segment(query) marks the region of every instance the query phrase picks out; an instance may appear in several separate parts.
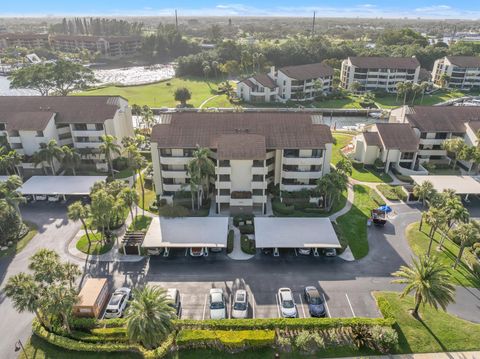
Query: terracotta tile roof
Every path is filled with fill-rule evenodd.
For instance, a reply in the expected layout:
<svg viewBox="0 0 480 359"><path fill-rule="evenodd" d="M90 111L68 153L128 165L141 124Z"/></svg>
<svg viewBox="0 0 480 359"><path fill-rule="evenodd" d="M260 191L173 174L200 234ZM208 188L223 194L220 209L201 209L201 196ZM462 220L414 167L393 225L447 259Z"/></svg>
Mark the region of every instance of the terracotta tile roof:
<svg viewBox="0 0 480 359"><path fill-rule="evenodd" d="M480 66L480 57L470 56L447 56L446 58L453 64L460 67L465 68L479 68Z"/></svg>
<svg viewBox="0 0 480 359"><path fill-rule="evenodd" d="M265 136L254 134L224 134L218 136L216 140L217 156L218 160L227 160L225 159L234 160L258 160L265 159L266 155L266 149Z"/></svg>
<svg viewBox="0 0 480 359"><path fill-rule="evenodd" d="M405 116L412 126L417 128L422 132L450 132L465 133L465 123L475 120L480 120L480 107L472 106L413 106L415 107L407 107Z"/></svg>
<svg viewBox="0 0 480 359"><path fill-rule="evenodd" d="M305 80L317 78L322 77L326 77L333 76L333 68L328 65L324 63L312 63L314 64L309 64L294 66L290 66L279 68L279 70L289 77L298 80Z"/></svg>
<svg viewBox="0 0 480 359"><path fill-rule="evenodd" d="M249 87L253 89L255 86L255 85L251 80L247 78L248 79L245 79L239 82L246 84Z"/></svg>
<svg viewBox="0 0 480 359"><path fill-rule="evenodd" d="M12 40L23 39L27 40L34 39L39 39L48 40L48 34L25 33L24 33L3 33L5 34L0 34L0 38L3 38Z"/></svg>
<svg viewBox="0 0 480 359"><path fill-rule="evenodd" d="M369 146L376 146L381 147L383 146L379 135L378 132L365 132L364 131L363 136L368 147Z"/></svg>
<svg viewBox="0 0 480 359"><path fill-rule="evenodd" d="M9 131L15 130L34 131L41 131L45 129L49 122L56 113L49 111L37 111L35 112L21 112L2 114L0 116L0 122L6 123L6 130Z"/></svg>
<svg viewBox="0 0 480 359"><path fill-rule="evenodd" d="M312 124L311 115L307 113L269 112L238 112L230 113L185 112L171 114L170 124L159 124L154 126L151 137L152 142L156 142L159 148L194 148L198 146L216 149L221 135L244 135L249 134L264 136L266 149L299 148L310 149L325 148L325 144L334 142L330 130L327 125ZM258 144L258 138L248 137L249 142ZM224 143L225 139L219 143Z"/></svg>
<svg viewBox="0 0 480 359"><path fill-rule="evenodd" d="M468 121L468 125L475 133L476 134L480 129L480 120L473 120L469 122Z"/></svg>
<svg viewBox="0 0 480 359"><path fill-rule="evenodd" d="M396 149L402 151L418 151L419 140L415 132L412 127L408 124L404 123L378 123L376 125L380 138L385 149Z"/></svg>
<svg viewBox="0 0 480 359"><path fill-rule="evenodd" d="M273 79L269 76L265 74L259 74L253 77L253 79L254 79L263 86L268 88L273 89L277 87L277 86Z"/></svg>
<svg viewBox="0 0 480 359"><path fill-rule="evenodd" d="M348 57L353 65L360 68L380 68L403 69L415 69L420 66L419 62L416 58L412 57Z"/></svg>
<svg viewBox="0 0 480 359"><path fill-rule="evenodd" d="M32 121L36 121L41 117L39 113L56 113L56 123L102 123L108 119L112 119L119 108L119 101L120 97L116 96L16 96L0 96L0 122L7 123L8 119L13 117L18 118L15 114L22 113L26 114L31 113L34 118Z"/></svg>

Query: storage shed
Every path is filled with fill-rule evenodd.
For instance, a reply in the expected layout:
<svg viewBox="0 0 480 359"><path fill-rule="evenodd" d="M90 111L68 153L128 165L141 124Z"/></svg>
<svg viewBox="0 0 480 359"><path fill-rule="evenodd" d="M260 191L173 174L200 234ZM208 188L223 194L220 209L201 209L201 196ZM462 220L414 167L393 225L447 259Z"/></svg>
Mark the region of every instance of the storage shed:
<svg viewBox="0 0 480 359"><path fill-rule="evenodd" d="M108 283L106 278L88 278L78 295L79 299L78 303L73 306L73 314L78 317L93 317L97 318L100 316L104 306L109 296Z"/></svg>

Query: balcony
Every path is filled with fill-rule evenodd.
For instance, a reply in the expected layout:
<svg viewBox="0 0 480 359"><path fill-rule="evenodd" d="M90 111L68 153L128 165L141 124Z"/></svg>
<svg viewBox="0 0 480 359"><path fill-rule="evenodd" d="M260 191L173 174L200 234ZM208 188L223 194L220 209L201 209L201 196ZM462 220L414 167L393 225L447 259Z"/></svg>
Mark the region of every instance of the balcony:
<svg viewBox="0 0 480 359"><path fill-rule="evenodd" d="M268 172L268 168L266 167L257 167L253 166L252 169L252 175L266 175Z"/></svg>
<svg viewBox="0 0 480 359"><path fill-rule="evenodd" d="M99 148L102 143L101 141L95 141L97 142L91 141L93 142L75 142L74 145L75 148L83 149L84 148Z"/></svg>
<svg viewBox="0 0 480 359"><path fill-rule="evenodd" d="M285 165L322 165L323 163L323 157L283 157L282 163Z"/></svg>
<svg viewBox="0 0 480 359"><path fill-rule="evenodd" d="M253 200L252 198L246 199L235 199L231 198L230 201L230 206L253 206Z"/></svg>
<svg viewBox="0 0 480 359"><path fill-rule="evenodd" d="M99 137L105 134L106 133L102 130L72 130L71 132L74 137Z"/></svg>
<svg viewBox="0 0 480 359"><path fill-rule="evenodd" d="M162 170L161 173L162 173L162 177L167 178L189 178L189 176L185 170Z"/></svg>
<svg viewBox="0 0 480 359"><path fill-rule="evenodd" d="M427 138L429 139L420 138L419 140L419 144L428 145L439 145L443 144L443 142L447 139L433 139Z"/></svg>
<svg viewBox="0 0 480 359"><path fill-rule="evenodd" d="M215 174L217 175L221 175L223 174L227 175L231 175L231 167L227 166L229 167L216 167L215 170Z"/></svg>
<svg viewBox="0 0 480 359"><path fill-rule="evenodd" d="M183 157L163 156L161 154L160 159L160 163L164 165L184 165L188 164L192 157Z"/></svg>
<svg viewBox="0 0 480 359"><path fill-rule="evenodd" d="M263 195L259 196L254 196L256 195L252 196L253 202L256 203L266 203L267 199L267 196Z"/></svg>
<svg viewBox="0 0 480 359"><path fill-rule="evenodd" d="M230 203L230 196L226 195L217 195L216 198L216 202L219 203Z"/></svg>
<svg viewBox="0 0 480 359"><path fill-rule="evenodd" d="M252 190L255 189L266 189L267 187L267 181L253 181L252 180L251 185Z"/></svg>
<svg viewBox="0 0 480 359"><path fill-rule="evenodd" d="M290 185L280 184L280 190L287 191L291 192L290 191L294 192L295 191L299 191L303 189L313 189L317 186L313 185L303 184L296 184Z"/></svg>
<svg viewBox="0 0 480 359"><path fill-rule="evenodd" d="M295 179L306 179L319 178L321 175L321 170L317 171L290 171L282 170L282 178Z"/></svg>
<svg viewBox="0 0 480 359"><path fill-rule="evenodd" d="M17 136L13 137L10 136L8 141L12 144L17 143L21 144L22 142L21 137Z"/></svg>
<svg viewBox="0 0 480 359"><path fill-rule="evenodd" d="M215 184L215 188L218 189L231 189L231 183L230 181L226 182L222 181L216 181Z"/></svg>
<svg viewBox="0 0 480 359"><path fill-rule="evenodd" d="M182 189L182 185L184 184L163 184L163 190L166 191L170 191L174 192L179 191Z"/></svg>

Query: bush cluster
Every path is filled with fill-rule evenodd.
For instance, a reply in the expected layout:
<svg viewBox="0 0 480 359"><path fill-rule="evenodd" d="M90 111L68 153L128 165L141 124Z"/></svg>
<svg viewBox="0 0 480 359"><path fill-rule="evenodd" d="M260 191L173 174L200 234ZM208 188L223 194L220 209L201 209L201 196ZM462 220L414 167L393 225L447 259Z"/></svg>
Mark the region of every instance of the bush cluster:
<svg viewBox="0 0 480 359"><path fill-rule="evenodd" d="M229 230L227 237L227 253L231 253L233 251L234 243L234 232L233 230Z"/></svg>
<svg viewBox="0 0 480 359"><path fill-rule="evenodd" d="M176 339L176 344L181 348L192 348L205 347L221 349L234 350L273 345L275 340L275 330L206 330L184 329L179 332Z"/></svg>
<svg viewBox="0 0 480 359"><path fill-rule="evenodd" d="M244 225L239 226L240 233L243 234L255 234L254 225L246 224Z"/></svg>
<svg viewBox="0 0 480 359"><path fill-rule="evenodd" d="M249 239L246 235L242 235L241 238L241 248L244 253L251 254L255 254L256 252L256 244L255 240L251 239Z"/></svg>
<svg viewBox="0 0 480 359"><path fill-rule="evenodd" d="M295 208L293 205L289 206L277 199L274 199L272 202L272 207L273 211L278 213L282 215L291 215L295 212Z"/></svg>

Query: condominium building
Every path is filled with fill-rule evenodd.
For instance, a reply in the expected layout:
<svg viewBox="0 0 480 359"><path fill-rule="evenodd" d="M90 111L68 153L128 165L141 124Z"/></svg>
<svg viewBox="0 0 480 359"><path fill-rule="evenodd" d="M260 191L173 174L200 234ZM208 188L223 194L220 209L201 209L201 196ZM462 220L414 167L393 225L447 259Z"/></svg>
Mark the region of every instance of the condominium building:
<svg viewBox="0 0 480 359"><path fill-rule="evenodd" d="M415 57L350 57L342 62L340 81L341 85L344 89L352 89L354 83L359 83L357 91L361 92L382 90L395 93L397 90L396 85L400 82L405 82L418 83L420 72L420 64Z"/></svg>
<svg viewBox="0 0 480 359"><path fill-rule="evenodd" d="M442 146L445 140L458 137L464 139L467 145L478 146L478 130L480 130L480 107L472 106L455 107L439 106L417 106L413 107L405 106L391 111L389 123L372 126L368 131L357 136L355 140L355 159L366 164L373 164L378 157L386 165L386 169L395 168L401 173L408 175L426 171L421 165L426 162L449 162L446 151ZM458 161L466 169L471 168L472 162ZM390 155L385 154L390 150Z"/></svg>
<svg viewBox="0 0 480 359"><path fill-rule="evenodd" d="M99 150L102 135L112 135L116 137L117 144L121 146L121 139L126 136L133 136L134 134L131 112L126 99L116 96L77 96L62 97L50 96L0 96L0 136L4 136L6 143L24 157L20 167L26 174L41 171L34 163L32 156L45 144L54 138L60 146L66 145L77 149L81 156L83 164L93 166L100 170L107 171L107 164L106 160Z"/></svg>
<svg viewBox="0 0 480 359"><path fill-rule="evenodd" d="M444 87L468 90L474 88L480 88L480 57L468 56L446 56L446 57L436 60L432 72L433 81L435 85Z"/></svg>
<svg viewBox="0 0 480 359"><path fill-rule="evenodd" d="M333 68L323 63L305 64L303 65L282 67L277 70L273 66L268 74L261 74L250 77L238 83L237 88L237 96L241 99L247 102L285 102L289 100L298 101L310 101L315 99L319 95L331 92L332 88L333 74Z"/></svg>
<svg viewBox="0 0 480 359"><path fill-rule="evenodd" d="M211 180L218 212L229 208L232 212L256 209L266 210L268 183L279 185L280 191L296 191L314 188L317 180L329 171L333 139L329 127L321 124L316 124L311 115L304 113L281 113L259 112L237 113L176 113L162 115L161 122L152 129L152 160L156 193L170 202L179 191L190 191L190 178L187 172L187 166L197 146L210 148L215 169L215 178Z"/></svg>
<svg viewBox="0 0 480 359"><path fill-rule="evenodd" d="M2 33L0 36L0 49L12 47L20 47L29 49L42 48L48 47L49 41L48 34L21 33Z"/></svg>
<svg viewBox="0 0 480 359"><path fill-rule="evenodd" d="M137 36L107 36L109 37L91 36L65 35L53 35L49 37L51 46L54 50L65 52L75 52L81 49L85 49L93 53L98 52L103 56L108 57L119 57L135 55L141 49L142 43L141 37Z"/></svg>

